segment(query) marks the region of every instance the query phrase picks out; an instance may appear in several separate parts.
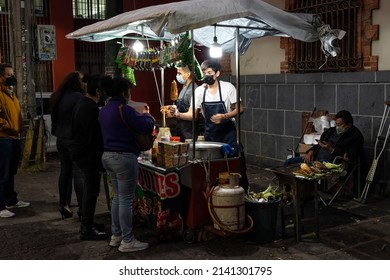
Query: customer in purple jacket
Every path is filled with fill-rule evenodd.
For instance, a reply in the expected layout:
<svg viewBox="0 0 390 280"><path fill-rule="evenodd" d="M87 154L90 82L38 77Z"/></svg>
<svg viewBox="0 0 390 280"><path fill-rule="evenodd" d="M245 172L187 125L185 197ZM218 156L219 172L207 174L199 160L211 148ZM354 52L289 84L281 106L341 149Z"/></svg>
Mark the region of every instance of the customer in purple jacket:
<svg viewBox="0 0 390 280"><path fill-rule="evenodd" d="M138 177L138 163L137 159L140 152L135 136L128 129L122 120L119 111L119 106L122 105L123 118L132 129L140 133L152 133L154 126L154 119L146 110L141 114L136 111L133 107L126 105L130 97L130 93L131 85L125 78L115 78L107 82L109 83L104 87L107 88L107 94L110 98L108 102L101 110L99 116L99 121L101 125L104 147L104 152L102 158L102 162L104 167L111 178L114 195L111 207L112 229L111 227L112 235L109 245L115 247L119 246L118 250L122 252L132 252L147 249L149 244L137 240L134 236L132 218L132 208Z"/></svg>

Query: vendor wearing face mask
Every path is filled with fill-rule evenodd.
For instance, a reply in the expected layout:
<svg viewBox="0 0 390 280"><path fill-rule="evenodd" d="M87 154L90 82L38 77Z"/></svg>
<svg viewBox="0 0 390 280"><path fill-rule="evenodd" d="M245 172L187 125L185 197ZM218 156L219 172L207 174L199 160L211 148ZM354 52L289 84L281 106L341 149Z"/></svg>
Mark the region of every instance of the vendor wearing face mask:
<svg viewBox="0 0 390 280"><path fill-rule="evenodd" d="M192 99L193 83L196 90L197 84L193 80L193 76L191 71L188 66L177 66L177 73L176 78L179 83L183 85L178 97L177 102L177 106L178 112L183 113L188 112ZM192 139L192 121L177 119L177 135L180 136L180 141L185 143L185 139ZM196 125L195 130L196 135L198 129ZM197 134L195 138L197 138Z"/></svg>
<svg viewBox="0 0 390 280"><path fill-rule="evenodd" d="M238 147L236 129L234 117L239 113L243 112L242 105L239 111L236 105L236 89L233 84L217 79L220 75L221 65L216 59L210 59L203 62L201 66L204 76L204 84L196 89L195 94L195 104L190 107L187 113L179 113L175 116L181 120L192 120L192 106L195 106L195 119L201 110L204 117L205 127L205 134L204 136L206 141L220 142L228 144L233 147L236 151L241 150L240 165L240 173L242 177L239 184L246 192L249 186L246 172L246 167L245 158L242 147Z"/></svg>
<svg viewBox="0 0 390 280"><path fill-rule="evenodd" d="M348 111L342 110L336 114L335 118L336 126L330 128L323 133L317 145L315 145L307 152L303 158L303 161L307 163L315 161L332 162L336 156L346 156L351 161L356 161L361 152L364 142L364 137L358 128L353 125L353 119L351 113Z"/></svg>

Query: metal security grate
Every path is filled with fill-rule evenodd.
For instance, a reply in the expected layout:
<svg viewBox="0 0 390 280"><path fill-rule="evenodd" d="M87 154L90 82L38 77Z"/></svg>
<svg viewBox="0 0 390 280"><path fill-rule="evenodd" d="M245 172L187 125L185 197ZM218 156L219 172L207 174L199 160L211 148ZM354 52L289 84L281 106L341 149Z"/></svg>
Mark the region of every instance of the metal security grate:
<svg viewBox="0 0 390 280"><path fill-rule="evenodd" d="M46 5L47 0L34 0L34 5L35 15L38 16L43 16L47 15L47 3Z"/></svg>
<svg viewBox="0 0 390 280"><path fill-rule="evenodd" d="M105 60L105 43L94 43L90 42L76 41L75 43L76 59L75 57L76 63L76 69L84 73L104 73Z"/></svg>
<svg viewBox="0 0 390 280"><path fill-rule="evenodd" d="M341 29L347 32L345 37L338 42L341 49L341 54L337 57L326 62L325 56L321 50L321 43L318 41L314 43L308 43L287 38L288 62L288 72L295 72L293 73L306 72L343 71L357 71L363 69L363 58L359 44L361 25L361 17L363 6L363 0L313 0L309 1L305 0L289 0L286 5L288 12L318 14L325 23L330 25L331 29ZM324 64L320 69L318 68Z"/></svg>
<svg viewBox="0 0 390 280"><path fill-rule="evenodd" d="M34 3L34 7L35 15L40 16L46 15L47 13L47 3L46 5L47 0L34 0L33 5ZM12 0L0 0L0 13L7 13L9 8L10 2L8 2Z"/></svg>
<svg viewBox="0 0 390 280"><path fill-rule="evenodd" d="M10 46L12 45L12 35L10 31L10 21L8 9L9 9L9 2L0 0L0 6L1 10L0 15L0 62L10 63L13 64L14 55L13 50ZM34 80L35 84L35 92L53 92L52 75L52 66L51 61L46 61L42 62L35 59L35 66L36 68ZM35 15L38 15L35 19L37 24L49 24L49 18L44 16L47 12L48 7L45 5L46 1L42 0L35 0L34 5ZM33 37L33 44L35 44L35 37ZM35 6L36 3L42 6Z"/></svg>
<svg viewBox="0 0 390 280"><path fill-rule="evenodd" d="M4 62L9 63L11 62L11 53L9 35L10 37L9 30L9 26L8 19L9 21L8 14L6 13L0 13L0 62Z"/></svg>
<svg viewBox="0 0 390 280"><path fill-rule="evenodd" d="M0 13L6 12L6 1L4 0L0 0Z"/></svg>
<svg viewBox="0 0 390 280"><path fill-rule="evenodd" d="M73 18L94 19L105 19L106 4L106 0L73 0Z"/></svg>

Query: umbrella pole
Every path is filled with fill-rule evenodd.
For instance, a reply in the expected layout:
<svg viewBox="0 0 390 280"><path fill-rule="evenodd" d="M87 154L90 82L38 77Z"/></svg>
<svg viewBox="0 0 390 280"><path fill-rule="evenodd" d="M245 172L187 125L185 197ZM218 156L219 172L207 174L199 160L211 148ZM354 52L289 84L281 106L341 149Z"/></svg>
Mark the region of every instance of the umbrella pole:
<svg viewBox="0 0 390 280"><path fill-rule="evenodd" d="M193 42L194 34L193 29L191 29L191 36L192 56L192 75L194 78L193 82L191 83L192 87L192 104L194 105L195 103L195 76L196 78L195 71L195 59L196 61L195 55L194 40ZM195 129L196 129L195 124L195 107L196 106L192 106L192 136L193 140L191 144L192 146L192 158L195 159L196 147L196 143L195 134L196 136Z"/></svg>
<svg viewBox="0 0 390 280"><path fill-rule="evenodd" d="M240 46L239 38L239 34L240 30L239 27L236 27L235 36L235 50L236 56L235 54L236 80L236 85L237 103L237 107L238 111L237 116L237 139L238 147L240 147L241 140L240 127L241 127L240 120L241 119L240 114L241 103L240 96L240 65L239 44ZM240 148L238 149L239 153L238 155L241 156L241 150Z"/></svg>

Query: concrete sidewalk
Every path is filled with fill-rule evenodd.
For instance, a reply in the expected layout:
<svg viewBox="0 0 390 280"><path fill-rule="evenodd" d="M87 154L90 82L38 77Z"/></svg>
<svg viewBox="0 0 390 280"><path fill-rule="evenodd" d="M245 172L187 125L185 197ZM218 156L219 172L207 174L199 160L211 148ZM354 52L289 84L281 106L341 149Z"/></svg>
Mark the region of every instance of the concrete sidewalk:
<svg viewBox="0 0 390 280"><path fill-rule="evenodd" d="M137 226L134 232L139 239L150 243L150 249L134 253L121 253L115 248L108 247L108 240L102 241L80 241L78 232L80 223L76 214L73 218L61 220L57 205L58 198L57 181L59 170L59 162L55 157L49 158L44 172L24 173L16 175L16 188L20 199L31 202L31 207L22 209L14 209L16 216L8 219L0 218L0 259L45 259L52 260L79 259L88 260L111 259L171 259L175 260L188 259L204 260L209 259L263 259L267 260L284 259L302 260L319 259L390 259L390 201L382 198L370 198L367 204L362 204L354 201L337 198L331 208L320 205L320 239L315 239L309 228L305 228L304 242L297 243L293 237L292 229L287 229L287 238L279 239L272 243L260 244L248 241L244 236L229 238L217 236L212 240L188 244L181 240L168 242L160 242L153 231L145 227ZM266 187L270 182L273 174L259 167L249 166L248 176L253 187ZM96 214L96 221L104 223L109 229L110 217L103 189L99 198ZM308 204L306 210L310 212L313 205ZM289 213L290 209L286 209L287 221ZM278 218L278 234L281 232Z"/></svg>

